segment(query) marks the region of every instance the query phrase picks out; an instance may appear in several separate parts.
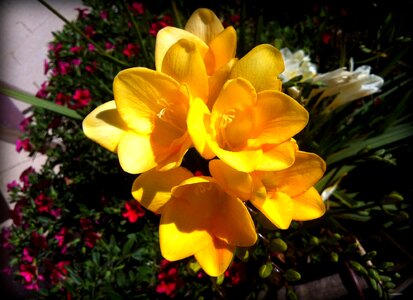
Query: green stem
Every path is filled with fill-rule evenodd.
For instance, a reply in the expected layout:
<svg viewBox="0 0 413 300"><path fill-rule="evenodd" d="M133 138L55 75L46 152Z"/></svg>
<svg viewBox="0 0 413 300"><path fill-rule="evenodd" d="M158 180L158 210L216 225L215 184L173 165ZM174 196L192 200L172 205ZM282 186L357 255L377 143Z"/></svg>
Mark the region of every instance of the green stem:
<svg viewBox="0 0 413 300"><path fill-rule="evenodd" d="M114 57L110 55L96 43L91 39L81 30L74 24L70 22L62 15L56 10L46 2L43 0L37 0L58 17L66 24L72 29L79 34L95 47L97 52L104 57L105 57L120 65L125 67L129 67L129 64Z"/></svg>
<svg viewBox="0 0 413 300"><path fill-rule="evenodd" d="M176 2L173 0L171 2L172 8L174 15L176 24L178 28L183 28L182 22L181 19L178 8L177 7Z"/></svg>

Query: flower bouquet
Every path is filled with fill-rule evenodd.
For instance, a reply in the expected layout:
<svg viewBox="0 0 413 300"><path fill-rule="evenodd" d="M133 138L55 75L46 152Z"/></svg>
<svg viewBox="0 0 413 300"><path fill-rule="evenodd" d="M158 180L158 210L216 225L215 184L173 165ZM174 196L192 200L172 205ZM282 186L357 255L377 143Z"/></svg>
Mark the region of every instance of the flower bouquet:
<svg viewBox="0 0 413 300"><path fill-rule="evenodd" d="M3 271L22 285L26 293L32 297L136 299L142 298L239 299L333 299L353 295L362 297L387 298L400 292L412 260L404 237L408 231L411 190L406 179L401 177L408 161L413 130L410 112L411 68L403 61L411 44L410 38L394 28L392 45L385 53L378 50L390 41L378 39L375 51L363 43L354 54L361 58L344 60L346 45L356 45L352 35L360 34L331 21L336 12L330 7L313 6L315 18L294 20L292 25L281 24L284 19L266 15L265 5L246 1L201 7L181 1L165 4L128 1L85 1L75 21L69 22L44 0L42 4L67 23L50 44L44 71L49 77L35 97L3 87L2 93L33 103L34 107L22 126L25 133L16 145L16 150L45 154L48 158L41 170L27 169L19 179L9 184L9 192L14 206L10 213L13 224L2 229L2 244L11 259ZM400 52L397 66L382 59ZM340 7L343 18L354 11ZM393 23L389 21L380 30L389 30ZM311 55L322 57L313 62ZM400 251L400 259L391 254ZM343 62L337 65L337 54ZM375 60L375 68L367 64Z"/></svg>

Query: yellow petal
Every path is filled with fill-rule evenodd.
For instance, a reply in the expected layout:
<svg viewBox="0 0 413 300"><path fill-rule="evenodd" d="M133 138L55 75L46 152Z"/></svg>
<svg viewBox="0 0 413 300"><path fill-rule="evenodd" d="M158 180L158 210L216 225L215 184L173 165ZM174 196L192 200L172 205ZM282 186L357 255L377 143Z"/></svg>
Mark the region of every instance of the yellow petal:
<svg viewBox="0 0 413 300"><path fill-rule="evenodd" d="M221 22L212 10L205 8L200 8L195 10L188 20L185 26L185 30L192 33L197 36L201 38L206 44L209 44L211 40L215 38L220 32L224 30L224 28Z"/></svg>
<svg viewBox="0 0 413 300"><path fill-rule="evenodd" d="M257 165L261 159L263 154L261 149L255 150L245 150L237 152L224 150L218 146L216 142L207 140L209 147L220 159L233 168L239 171L244 172L251 172L255 170Z"/></svg>
<svg viewBox="0 0 413 300"><path fill-rule="evenodd" d="M172 106L177 103L188 102L187 96L180 91L180 85L173 79L169 76L163 73L144 68L131 68L122 71L115 77L113 86L114 96L117 108L120 115L129 128L139 133L146 134L151 133L153 125L152 119L156 117L165 107Z"/></svg>
<svg viewBox="0 0 413 300"><path fill-rule="evenodd" d="M326 209L321 197L317 190L313 186L309 190L304 193L293 198L294 205L293 220L303 221L315 219L321 217L325 213Z"/></svg>
<svg viewBox="0 0 413 300"><path fill-rule="evenodd" d="M265 150L259 162L256 167L256 170L265 171L276 171L285 169L289 167L294 163L296 151L296 142L292 140L276 145L269 148L264 147Z"/></svg>
<svg viewBox="0 0 413 300"><path fill-rule="evenodd" d="M211 232L217 237L229 244L244 247L248 247L254 245L257 239L254 223L245 205L240 199L225 193L221 193L210 196L214 198L209 200L213 201L215 206L214 213L212 217Z"/></svg>
<svg viewBox="0 0 413 300"><path fill-rule="evenodd" d="M263 90L279 90L280 83L277 77L284 69L284 62L280 51L268 44L261 44L254 48L238 61L238 62L234 67L231 72L230 78L234 78L241 77L246 79L251 82L255 89L259 92Z"/></svg>
<svg viewBox="0 0 413 300"><path fill-rule="evenodd" d="M150 170L138 176L135 180L132 187L132 195L141 205L155 213L161 214L164 206L168 202L171 197L171 189L192 176L191 172L184 168L179 167L162 173L154 169Z"/></svg>
<svg viewBox="0 0 413 300"><path fill-rule="evenodd" d="M217 238L214 238L213 241L200 251L195 253L195 257L198 262L204 271L210 276L216 277L224 273L229 266L232 261L236 247L225 242Z"/></svg>
<svg viewBox="0 0 413 300"><path fill-rule="evenodd" d="M192 139L194 146L201 155L206 159L211 159L216 156L211 150L208 145L207 141L210 137L208 132L210 113L208 108L204 101L196 97L191 103L187 118L187 124L188 132Z"/></svg>
<svg viewBox="0 0 413 300"><path fill-rule="evenodd" d="M294 207L293 200L286 194L278 192L274 192L268 193L268 191L265 199L260 195L251 199L250 202L259 210L276 226L281 229L287 229L291 223L294 211ZM259 189L261 195L262 193L262 189Z"/></svg>
<svg viewBox="0 0 413 300"><path fill-rule="evenodd" d="M207 104L208 104L209 109L213 109L212 108L224 84L227 80L229 77L229 75L234 64L236 63L237 59L235 58L231 59L228 63L223 66L212 75L208 78L209 90L209 95Z"/></svg>
<svg viewBox="0 0 413 300"><path fill-rule="evenodd" d="M276 91L265 91L258 94L255 115L255 123L257 135L254 140L254 143L250 142L252 146L257 146L263 144L278 144L288 140L302 130L307 124L309 117L308 111L294 99L283 93Z"/></svg>
<svg viewBox="0 0 413 300"><path fill-rule="evenodd" d="M120 117L116 109L115 101L110 101L101 105L96 108L86 116L82 123L83 131L86 136L103 147L113 152L117 152L118 144L124 133L128 130L127 126Z"/></svg>
<svg viewBox="0 0 413 300"><path fill-rule="evenodd" d="M236 53L237 39L237 35L235 29L231 26L230 26L216 36L209 44L209 51L205 57L208 70L208 74L212 75L213 74L232 59L234 58ZM210 62L208 64L207 57L211 56Z"/></svg>
<svg viewBox="0 0 413 300"><path fill-rule="evenodd" d="M208 193L204 193L202 199L192 197L202 195L199 193L194 193L192 189L207 188L209 183L200 183L174 187L171 200L164 206L162 213L159 230L160 247L163 256L167 259L173 261L181 259L195 254L207 246L213 240L209 232L208 234L210 213L211 207L208 202ZM179 198L174 196L176 190L183 190L188 193L182 193Z"/></svg>
<svg viewBox="0 0 413 300"><path fill-rule="evenodd" d="M162 67L163 60L167 52L171 46L181 39L186 39L191 41L195 43L197 48L203 58L207 52L209 48L207 44L199 37L185 30L174 27L166 27L157 32L155 51L155 62L156 70L160 71Z"/></svg>
<svg viewBox="0 0 413 300"><path fill-rule="evenodd" d="M269 186L289 195L292 197L302 194L315 184L324 174L326 166L324 160L315 154L301 151L296 152L296 158L294 164L289 168L280 171L267 173L267 177L263 179L264 185Z"/></svg>
<svg viewBox="0 0 413 300"><path fill-rule="evenodd" d="M251 176L247 173L238 171L224 163L223 161L215 159L209 162L209 169L212 176L220 185L224 190L233 194L237 197L245 201L251 198L253 188L253 184Z"/></svg>
<svg viewBox="0 0 413 300"><path fill-rule="evenodd" d="M167 52L164 58L161 71L164 73L169 75L180 83L188 86L192 96L207 100L208 94L208 80L203 59L198 51L197 52L196 44L189 40L181 39L177 43L173 44Z"/></svg>
<svg viewBox="0 0 413 300"><path fill-rule="evenodd" d="M120 140L118 148L118 156L121 167L126 172L134 174L142 173L151 169L155 167L156 165L155 159L150 142L150 135L142 135L129 131L124 134Z"/></svg>

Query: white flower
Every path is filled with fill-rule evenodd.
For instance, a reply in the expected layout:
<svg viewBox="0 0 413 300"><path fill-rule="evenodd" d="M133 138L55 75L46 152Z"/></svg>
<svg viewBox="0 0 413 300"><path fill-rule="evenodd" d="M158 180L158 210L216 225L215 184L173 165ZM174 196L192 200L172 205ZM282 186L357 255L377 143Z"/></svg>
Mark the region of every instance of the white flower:
<svg viewBox="0 0 413 300"><path fill-rule="evenodd" d="M327 97L336 95L334 99L324 108L323 112L326 113L330 112L340 106L361 98L378 92L382 86L384 82L383 78L374 74L370 74L371 68L370 66L364 65L359 67L353 71L352 65L352 61L350 61L350 72L345 67L337 69L333 71L318 75L313 78L314 82L321 83L322 87L313 91L312 95L322 92L320 96L319 101Z"/></svg>
<svg viewBox="0 0 413 300"><path fill-rule="evenodd" d="M311 63L309 55L306 55L303 50L299 50L293 53L292 53L290 49L286 48L282 48L280 51L282 55L284 60L285 68L284 72L280 74L280 79L284 82L286 82L297 76L303 76L301 81L304 81L313 77L317 74L316 68L315 64Z"/></svg>

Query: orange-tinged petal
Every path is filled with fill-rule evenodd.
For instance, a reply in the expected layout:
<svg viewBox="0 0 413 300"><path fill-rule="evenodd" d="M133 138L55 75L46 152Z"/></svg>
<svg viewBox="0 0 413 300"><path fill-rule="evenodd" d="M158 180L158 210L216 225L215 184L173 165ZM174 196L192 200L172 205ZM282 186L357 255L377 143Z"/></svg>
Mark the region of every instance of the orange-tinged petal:
<svg viewBox="0 0 413 300"><path fill-rule="evenodd" d="M289 167L293 164L295 160L296 146L296 142L292 140L286 142L270 147L271 148L264 147L265 151L264 151L262 156L256 167L256 170L265 171L274 171L281 170L285 169Z"/></svg>
<svg viewBox="0 0 413 300"><path fill-rule="evenodd" d="M250 81L257 91L258 92L265 90L279 90L280 86L280 83L277 76L284 71L284 62L280 51L274 47L268 44L261 44L254 48L238 61L238 62L233 68L231 72L230 78L242 77Z"/></svg>
<svg viewBox="0 0 413 300"><path fill-rule="evenodd" d="M208 74L212 75L214 73L219 69L226 64L235 57L236 52L237 40L237 35L235 29L231 26L230 26L216 36L209 44L209 51L206 56L205 59L209 56L211 56L210 63L206 62L208 70Z"/></svg>
<svg viewBox="0 0 413 300"><path fill-rule="evenodd" d="M233 57L228 63L223 66L212 75L208 78L209 90L209 95L207 104L211 110L224 84L227 80L229 77L229 75L234 64L236 63L237 59Z"/></svg>
<svg viewBox="0 0 413 300"><path fill-rule="evenodd" d="M151 169L155 167L156 165L155 159L150 142L150 136L137 134L131 131L129 131L124 134L120 140L118 147L118 156L121 167L126 172L134 174L142 173Z"/></svg>
<svg viewBox="0 0 413 300"><path fill-rule="evenodd" d="M139 133L146 134L151 133L153 125L152 119L162 111L165 107L172 106L177 103L181 103L188 101L186 96L180 90L180 85L173 79L169 76L163 73L144 68L131 68L122 71L115 77L113 86L114 96L117 108L120 115L129 128Z"/></svg>
<svg viewBox="0 0 413 300"><path fill-rule="evenodd" d="M223 161L215 159L209 162L209 169L212 176L220 185L226 191L233 194L237 197L245 201L251 198L253 187L253 182L251 176L247 173L238 171L224 163Z"/></svg>
<svg viewBox="0 0 413 300"><path fill-rule="evenodd" d="M308 111L294 99L283 93L276 91L263 91L258 94L256 108L254 111L254 115L257 135L254 140L250 141L251 146L257 146L263 144L278 144L288 140L302 130L307 124L309 117Z"/></svg>
<svg viewBox="0 0 413 300"><path fill-rule="evenodd" d="M236 247L225 242L217 238L214 238L213 241L200 251L195 253L195 257L198 262L204 271L210 276L216 277L224 273L229 266L232 261Z"/></svg>
<svg viewBox="0 0 413 300"><path fill-rule="evenodd" d="M86 116L82 123L83 131L86 136L103 147L113 152L117 152L118 144L124 133L128 130L127 126L120 117L116 109L115 101L110 101L101 105L96 108Z"/></svg>
<svg viewBox="0 0 413 300"><path fill-rule="evenodd" d="M212 224L211 232L217 237L232 245L247 247L252 246L257 241L257 236L252 218L243 202L239 199L223 192L216 195L210 195L215 198L209 200L215 205Z"/></svg>
<svg viewBox="0 0 413 300"><path fill-rule="evenodd" d="M162 65L165 55L171 46L181 39L189 40L195 43L197 48L203 58L207 52L209 48L207 44L199 37L185 30L179 28L173 27L166 27L157 32L155 51L155 62L156 70L161 71Z"/></svg>
<svg viewBox="0 0 413 300"><path fill-rule="evenodd" d="M221 22L212 10L205 8L200 8L195 10L188 20L185 26L185 30L192 33L197 36L201 38L208 45L220 32L224 30L224 28Z"/></svg>
<svg viewBox="0 0 413 300"><path fill-rule="evenodd" d="M210 116L210 113L208 108L204 101L198 98L196 98L191 101L191 103L187 118L187 124L188 132L192 139L194 146L201 155L206 159L211 159L216 156L211 150L208 145L207 140L210 139L208 132Z"/></svg>
<svg viewBox="0 0 413 300"><path fill-rule="evenodd" d="M286 194L278 192L274 192L268 193L268 191L265 200L262 195L258 195L258 197L254 197L249 201L259 210L276 226L281 229L287 229L291 223L294 212L294 206L293 201L290 196ZM260 194L262 194L262 189L260 189Z"/></svg>
<svg viewBox="0 0 413 300"><path fill-rule="evenodd" d="M267 173L265 178L263 178L263 183L268 187L274 188L278 191L286 193L292 197L294 197L303 193L316 184L319 179L323 176L326 166L324 160L315 154L301 151L296 152L296 158L294 164L289 168L280 171Z"/></svg>
<svg viewBox="0 0 413 300"><path fill-rule="evenodd" d="M171 197L171 190L173 187L178 185L185 180L193 176L191 172L184 168L179 167L162 173L154 169L150 170L138 176L135 180L132 187L132 195L141 205L155 213L161 214L164 206L168 202Z"/></svg>
<svg viewBox="0 0 413 300"><path fill-rule="evenodd" d="M294 205L293 220L302 221L310 220L315 219L321 217L325 213L326 209L321 197L317 190L312 186L309 190L304 193L294 197L293 198Z"/></svg>
<svg viewBox="0 0 413 300"><path fill-rule="evenodd" d="M173 44L167 52L164 58L161 71L164 73L169 75L180 83L188 86L192 96L201 98L207 100L208 92L208 80L204 62L199 52L197 51L196 44L189 40L181 39L177 43Z"/></svg>

